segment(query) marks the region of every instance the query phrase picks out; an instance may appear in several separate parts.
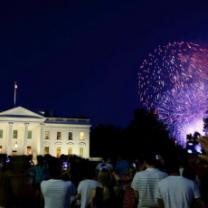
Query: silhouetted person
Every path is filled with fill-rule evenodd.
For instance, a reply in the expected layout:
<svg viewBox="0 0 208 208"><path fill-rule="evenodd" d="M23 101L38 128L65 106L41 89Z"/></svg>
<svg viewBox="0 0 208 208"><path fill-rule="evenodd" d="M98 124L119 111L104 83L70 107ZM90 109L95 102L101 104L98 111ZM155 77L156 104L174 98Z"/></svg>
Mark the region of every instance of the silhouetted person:
<svg viewBox="0 0 208 208"><path fill-rule="evenodd" d="M135 192L136 199L137 197L138 199L138 206L139 208L158 207L156 196L156 188L159 181L167 176L168 175L164 172L163 172L156 168L156 166L157 162L154 154L146 155L144 159L144 166L146 169L142 171L136 173L133 179L131 186Z"/></svg>
<svg viewBox="0 0 208 208"><path fill-rule="evenodd" d="M170 162L168 167L167 170L169 174L169 176L162 180L158 183L157 195L158 201L160 208L190 208L193 203L196 202L198 203L198 207L201 207L200 196L199 190L195 182L184 177L179 175L179 166L176 164L178 163Z"/></svg>
<svg viewBox="0 0 208 208"><path fill-rule="evenodd" d="M49 167L49 175L50 179L42 182L41 185L41 191L44 198L44 208L69 208L71 204L70 205L70 201L71 197L75 194L75 188L72 182L70 181L64 181L60 179L61 177L61 164L59 159L55 158L53 158Z"/></svg>
<svg viewBox="0 0 208 208"><path fill-rule="evenodd" d="M102 188L101 182L100 184L96 179L95 172L95 171L93 167L89 164L89 165L85 171L86 171L86 179L82 180L78 185L77 192L77 199L80 199L80 206L81 208L85 208L90 205L93 204L93 199L95 195L96 191L96 190L98 187Z"/></svg>
<svg viewBox="0 0 208 208"><path fill-rule="evenodd" d="M47 175L47 170L44 163L44 159L43 156L39 155L37 157L37 164L32 168L32 172L34 176L34 183L37 189L40 190L40 184L42 181L47 179L48 173Z"/></svg>

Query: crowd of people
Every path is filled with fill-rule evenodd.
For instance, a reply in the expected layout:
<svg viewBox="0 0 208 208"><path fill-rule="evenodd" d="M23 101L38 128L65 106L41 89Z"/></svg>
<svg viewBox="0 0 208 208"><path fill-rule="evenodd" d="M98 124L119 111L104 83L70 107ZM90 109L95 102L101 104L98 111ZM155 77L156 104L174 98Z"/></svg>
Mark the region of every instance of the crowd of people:
<svg viewBox="0 0 208 208"><path fill-rule="evenodd" d="M31 156L19 156L7 157L5 154L0 157L0 205L1 208L89 208L155 208L173 208L208 207L208 167L207 163L202 161L195 155L188 155L181 160L172 159L166 160L159 155L149 153L134 160L128 160L119 156L115 159L104 158L102 161L92 161L75 156L67 156L63 155L58 158L53 157L49 155L42 156L38 156L35 165Z"/></svg>

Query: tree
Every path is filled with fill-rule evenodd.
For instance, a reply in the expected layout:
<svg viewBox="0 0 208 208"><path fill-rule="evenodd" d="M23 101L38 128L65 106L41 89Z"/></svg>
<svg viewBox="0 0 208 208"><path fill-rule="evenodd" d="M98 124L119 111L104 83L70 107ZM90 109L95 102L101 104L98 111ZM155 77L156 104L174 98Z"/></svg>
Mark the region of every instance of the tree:
<svg viewBox="0 0 208 208"><path fill-rule="evenodd" d="M169 138L169 133L167 130L165 125L159 120L157 115L153 111L149 112L143 109L136 109L132 121L127 128L123 129L110 125L100 125L92 129L91 134L91 156L113 157L121 155L129 159L139 157L144 154L148 153L156 153L160 154L164 157L176 157L176 146L174 140Z"/></svg>
<svg viewBox="0 0 208 208"><path fill-rule="evenodd" d="M164 156L168 156L167 155L171 156L175 155L175 151L176 149L174 140L170 139L169 134L169 133L166 127L159 119L157 114L153 111L149 112L143 109L136 109L134 114L134 118L132 122L130 124L127 129L127 133L126 137L128 138L128 142L131 149L132 149L131 153L135 155L147 153L145 152L156 152Z"/></svg>
<svg viewBox="0 0 208 208"><path fill-rule="evenodd" d="M201 144L204 154L200 155L199 157L207 162L208 162L208 137L207 136L203 136L199 138L199 143Z"/></svg>
<svg viewBox="0 0 208 208"><path fill-rule="evenodd" d="M205 133L205 135L208 135L208 111L206 111L204 119L203 118L204 124L204 129L203 129Z"/></svg>
<svg viewBox="0 0 208 208"><path fill-rule="evenodd" d="M123 129L116 127L112 125L99 125L92 129L91 134L91 155L99 157L113 157L121 153L122 152L123 134Z"/></svg>

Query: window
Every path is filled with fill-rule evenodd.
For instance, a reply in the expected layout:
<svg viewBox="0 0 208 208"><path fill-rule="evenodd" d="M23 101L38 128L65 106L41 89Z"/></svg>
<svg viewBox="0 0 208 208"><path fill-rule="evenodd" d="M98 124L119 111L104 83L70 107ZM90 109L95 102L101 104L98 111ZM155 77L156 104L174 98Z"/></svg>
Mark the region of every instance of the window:
<svg viewBox="0 0 208 208"><path fill-rule="evenodd" d="M56 156L59 157L61 156L61 147L57 147L56 152Z"/></svg>
<svg viewBox="0 0 208 208"><path fill-rule="evenodd" d="M50 131L45 131L45 139L48 140L49 140L50 137L49 132Z"/></svg>
<svg viewBox="0 0 208 208"><path fill-rule="evenodd" d="M85 138L84 132L80 132L80 140L84 140Z"/></svg>
<svg viewBox="0 0 208 208"><path fill-rule="evenodd" d="M4 130L0 129L0 139L3 138L3 131Z"/></svg>
<svg viewBox="0 0 208 208"><path fill-rule="evenodd" d="M32 153L32 147L31 146L27 146L27 155L31 155Z"/></svg>
<svg viewBox="0 0 208 208"><path fill-rule="evenodd" d="M18 131L17 130L13 130L13 138L16 139L18 138Z"/></svg>
<svg viewBox="0 0 208 208"><path fill-rule="evenodd" d="M68 140L72 140L73 139L72 136L72 132L68 132Z"/></svg>
<svg viewBox="0 0 208 208"><path fill-rule="evenodd" d="M84 154L84 148L82 147L80 147L80 151L79 154L82 158Z"/></svg>
<svg viewBox="0 0 208 208"><path fill-rule="evenodd" d="M50 147L46 146L44 148L44 154L47 154L45 155L49 154L49 148Z"/></svg>
<svg viewBox="0 0 208 208"><path fill-rule="evenodd" d="M57 140L61 140L61 132L57 132Z"/></svg>
<svg viewBox="0 0 208 208"><path fill-rule="evenodd" d="M69 147L68 150L68 155L72 155L73 153L72 147Z"/></svg>
<svg viewBox="0 0 208 208"><path fill-rule="evenodd" d="M32 139L32 131L30 129L28 132L28 139Z"/></svg>

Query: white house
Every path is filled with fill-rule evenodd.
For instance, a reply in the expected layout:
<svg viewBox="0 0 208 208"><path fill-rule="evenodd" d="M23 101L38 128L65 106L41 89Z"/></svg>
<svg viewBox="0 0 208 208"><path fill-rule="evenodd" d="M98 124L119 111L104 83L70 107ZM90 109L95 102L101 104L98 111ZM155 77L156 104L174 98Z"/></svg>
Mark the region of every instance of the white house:
<svg viewBox="0 0 208 208"><path fill-rule="evenodd" d="M57 157L63 154L67 155L72 154L78 155L85 158L89 158L90 146L90 140L89 136L90 132L90 120L88 119L69 118L51 117L46 117L40 114L31 111L25 108L21 107L17 107L1 112L0 113L0 153L5 153L8 155L12 155L33 154L34 156L39 155L50 154Z"/></svg>

